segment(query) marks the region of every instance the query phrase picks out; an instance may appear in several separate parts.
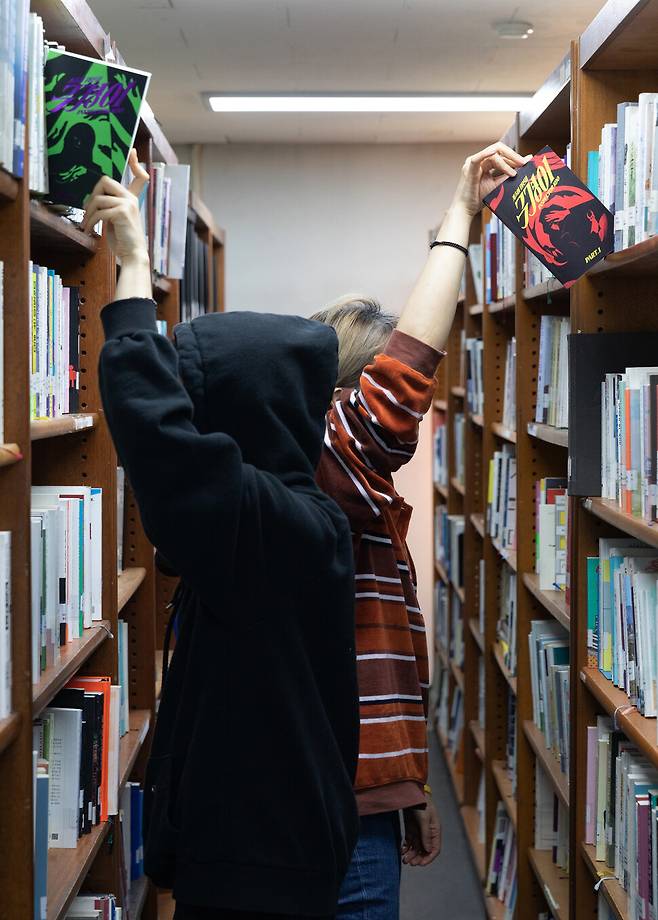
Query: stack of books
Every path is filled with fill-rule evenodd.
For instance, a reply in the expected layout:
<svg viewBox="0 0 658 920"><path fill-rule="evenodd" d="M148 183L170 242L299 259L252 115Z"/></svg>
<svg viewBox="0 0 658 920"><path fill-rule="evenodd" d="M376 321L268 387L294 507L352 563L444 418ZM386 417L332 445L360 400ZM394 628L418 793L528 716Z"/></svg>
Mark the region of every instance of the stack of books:
<svg viewBox="0 0 658 920"><path fill-rule="evenodd" d="M507 342L505 368L504 393L502 424L507 428L513 431L516 431L516 339L513 337Z"/></svg>
<svg viewBox="0 0 658 920"><path fill-rule="evenodd" d="M181 322L188 322L207 311L209 279L208 275L209 257L209 247L196 233L194 221L188 220L185 244L184 270L182 276L180 288Z"/></svg>
<svg viewBox="0 0 658 920"><path fill-rule="evenodd" d="M652 917L653 905L658 904L658 772L620 731L615 730L611 719L599 715L596 726L587 727L587 773L585 843L595 847L597 861L604 864L606 875L612 873L628 895L628 918Z"/></svg>
<svg viewBox="0 0 658 920"><path fill-rule="evenodd" d="M588 152L588 186L615 215L615 250L621 250L656 235L658 231L658 93L640 93L637 101L622 102L617 105L617 120L603 125L599 149Z"/></svg>
<svg viewBox="0 0 658 920"><path fill-rule="evenodd" d="M495 451L489 463L489 473L486 518L487 532L499 545L501 549L515 550L516 546L516 462L514 446L505 444L500 451Z"/></svg>
<svg viewBox="0 0 658 920"><path fill-rule="evenodd" d="M516 627L516 574L507 564L503 564L500 577L500 608L497 626L497 637L503 651L505 665L512 676L516 676L517 658Z"/></svg>
<svg viewBox="0 0 658 920"><path fill-rule="evenodd" d="M61 278L54 270L31 263L31 314L30 403L32 419L55 418L70 412L77 412L79 407L79 288L64 286Z"/></svg>
<svg viewBox="0 0 658 920"><path fill-rule="evenodd" d="M449 591L448 586L438 579L435 585L435 603L436 637L439 644L447 652L449 645Z"/></svg>
<svg viewBox="0 0 658 920"><path fill-rule="evenodd" d="M560 477L548 477L537 481L535 491L535 527L536 557L535 570L539 577L539 590L566 590L567 554L568 515L567 481Z"/></svg>
<svg viewBox="0 0 658 920"><path fill-rule="evenodd" d="M536 409L535 422L539 424L545 424L560 428L568 428L568 346L567 337L570 331L570 319L547 315L542 315L540 325L540 343Z"/></svg>
<svg viewBox="0 0 658 920"><path fill-rule="evenodd" d="M483 367L483 340L479 338L466 338L464 343L465 347L466 379L466 404L469 411L476 415L482 415L484 410Z"/></svg>
<svg viewBox="0 0 658 920"><path fill-rule="evenodd" d="M59 660L61 647L73 640L81 638L84 629L103 618L102 599L102 489L85 486L36 486L32 488L31 527L32 682L38 682L42 672Z"/></svg>
<svg viewBox="0 0 658 920"><path fill-rule="evenodd" d="M535 761L535 806L534 849L541 851L550 851L554 863L563 871L568 872L569 866L569 812L555 792L553 785L541 765L539 761Z"/></svg>
<svg viewBox="0 0 658 920"><path fill-rule="evenodd" d="M459 483L463 484L465 480L465 432L466 418L464 413L455 413L453 417L454 450L455 466L455 476Z"/></svg>
<svg viewBox="0 0 658 920"><path fill-rule="evenodd" d="M642 715L655 717L658 713L657 674L656 649L658 645L658 637L656 628L657 612L658 550L630 537L618 537L599 539L599 556L587 558L588 640L588 657L591 664L598 667L602 674L627 694L632 705L636 706Z"/></svg>
<svg viewBox="0 0 658 920"><path fill-rule="evenodd" d="M531 621L531 631L528 638L529 648L533 710L533 721L544 737L546 746L559 763L561 772L569 774L569 671L570 649L568 632L554 620Z"/></svg>
<svg viewBox="0 0 658 920"><path fill-rule="evenodd" d="M495 827L491 850L486 889L487 894L499 900L505 907L504 920L510 920L514 917L515 911L517 888L517 852L514 828L502 802L498 802L496 812Z"/></svg>
<svg viewBox="0 0 658 920"><path fill-rule="evenodd" d="M436 412L434 419L434 464L433 477L435 485L446 487L448 483L448 438L445 414Z"/></svg>
<svg viewBox="0 0 658 920"><path fill-rule="evenodd" d="M601 398L602 415L601 434L602 496L617 501L623 510L647 521L658 521L657 451L658 447L658 367L630 367L623 373L608 373L602 385Z"/></svg>
<svg viewBox="0 0 658 920"><path fill-rule="evenodd" d="M516 238L497 216L492 215L485 229L485 295L488 303L506 298L515 294L516 286L515 270Z"/></svg>
<svg viewBox="0 0 658 920"><path fill-rule="evenodd" d="M153 271L160 275L178 279L182 277L185 257L189 188L189 165L154 162L149 167L150 179L146 192L141 201L141 210L144 227L147 237Z"/></svg>
<svg viewBox="0 0 658 920"><path fill-rule="evenodd" d="M93 895L79 895L74 898L65 916L65 920L107 920L123 920L123 909L117 905L117 898L113 895Z"/></svg>

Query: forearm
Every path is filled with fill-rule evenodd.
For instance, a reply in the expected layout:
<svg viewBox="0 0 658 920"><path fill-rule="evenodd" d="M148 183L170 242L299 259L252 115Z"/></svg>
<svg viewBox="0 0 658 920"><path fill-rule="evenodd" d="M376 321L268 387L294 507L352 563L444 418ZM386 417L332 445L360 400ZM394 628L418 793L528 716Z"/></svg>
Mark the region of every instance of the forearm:
<svg viewBox="0 0 658 920"><path fill-rule="evenodd" d="M439 350L444 349L454 318L462 276L465 266L465 255L460 251L450 246L437 246L431 250L424 268L404 308L397 325L399 330ZM454 204L448 211L437 236L437 240L445 240L467 247L469 238L472 218L466 209L459 204Z"/></svg>
<svg viewBox="0 0 658 920"><path fill-rule="evenodd" d="M116 288L115 299L120 300L135 298L142 298L151 299L153 295L150 262L147 252L139 252L128 258L123 258Z"/></svg>

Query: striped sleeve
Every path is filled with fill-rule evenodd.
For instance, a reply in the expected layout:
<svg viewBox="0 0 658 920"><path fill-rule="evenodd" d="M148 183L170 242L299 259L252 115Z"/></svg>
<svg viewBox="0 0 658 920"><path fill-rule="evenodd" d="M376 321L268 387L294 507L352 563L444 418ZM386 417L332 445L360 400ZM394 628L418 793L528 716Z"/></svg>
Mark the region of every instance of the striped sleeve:
<svg viewBox="0 0 658 920"><path fill-rule="evenodd" d="M331 452L346 489L352 492L352 499L360 502L376 516L383 502L390 504L395 494L391 474L412 458L417 445L420 422L430 407L435 387L435 375L442 353L403 333L395 331L383 353L376 356L373 362L364 369L357 389L339 391L328 414L325 443Z"/></svg>

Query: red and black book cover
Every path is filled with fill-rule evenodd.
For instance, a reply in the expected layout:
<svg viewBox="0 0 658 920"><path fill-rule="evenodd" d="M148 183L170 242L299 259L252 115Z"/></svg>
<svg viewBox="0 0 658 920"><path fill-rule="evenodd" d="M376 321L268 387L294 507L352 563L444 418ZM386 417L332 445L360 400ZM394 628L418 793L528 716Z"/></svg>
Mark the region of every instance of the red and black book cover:
<svg viewBox="0 0 658 920"><path fill-rule="evenodd" d="M614 249L614 220L611 213L551 148L545 147L517 171L517 176L508 178L496 189L484 198L484 202L565 287L569 287L589 269Z"/></svg>

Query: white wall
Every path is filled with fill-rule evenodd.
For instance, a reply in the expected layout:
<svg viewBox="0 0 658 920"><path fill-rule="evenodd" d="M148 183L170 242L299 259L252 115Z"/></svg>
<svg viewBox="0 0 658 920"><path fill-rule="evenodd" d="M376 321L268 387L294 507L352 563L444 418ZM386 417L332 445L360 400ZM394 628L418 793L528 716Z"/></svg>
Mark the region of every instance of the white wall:
<svg viewBox="0 0 658 920"><path fill-rule="evenodd" d="M436 226L450 200L462 161L470 151L462 145L208 145L197 149L195 184L226 234L226 280L227 308L308 315L342 293L358 291L378 297L386 308L399 313L426 258L429 228ZM421 605L426 615L432 611L433 573L431 461L431 427L428 419L423 428L417 456L397 478L398 489L414 508L409 542L418 569ZM182 160L192 162L189 148L178 148Z"/></svg>

